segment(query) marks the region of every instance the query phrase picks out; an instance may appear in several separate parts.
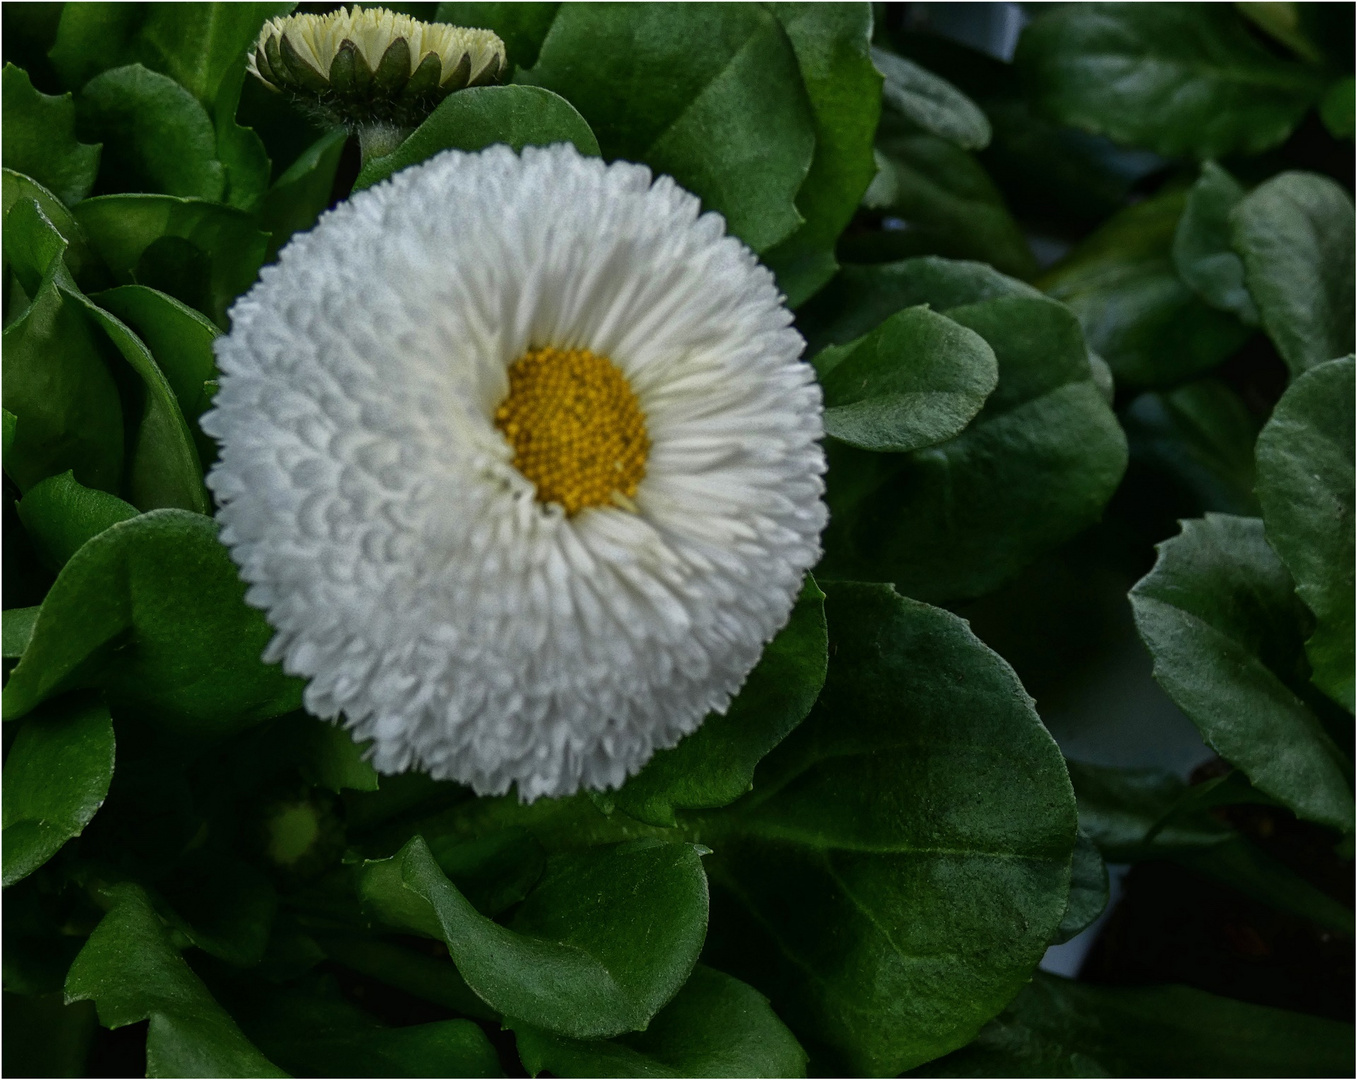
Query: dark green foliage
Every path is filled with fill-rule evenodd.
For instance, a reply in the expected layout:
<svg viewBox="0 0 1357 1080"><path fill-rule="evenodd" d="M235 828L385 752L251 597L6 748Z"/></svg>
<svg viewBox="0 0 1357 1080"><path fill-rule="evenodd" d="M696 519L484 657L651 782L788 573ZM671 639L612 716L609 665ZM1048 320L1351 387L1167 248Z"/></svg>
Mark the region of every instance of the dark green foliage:
<svg viewBox="0 0 1357 1080"><path fill-rule="evenodd" d="M1330 974L1287 953L1297 942L1350 943L1353 806L1353 22L1350 4L1067 4L1034 7L1011 64L940 35L996 25L987 5L467 3L394 5L416 17L496 30L507 44L505 84L452 92L387 153L313 123L245 71L261 27L288 3L4 5L3 264L5 1074L124 1075L143 1051L147 1076L1348 1075L1353 1028L1313 1015L1310 998L1277 1009L1208 975L1069 981L1036 970L1047 948L1120 918L1107 867L1168 861L1291 929L1246 958L1321 984ZM774 273L823 394L828 465L823 559L731 705L615 789L522 804L414 773L379 776L344 724L303 712L302 681L261 660L273 633L219 539L205 476L219 450L198 424L218 386L214 347L235 305L292 239L337 203L441 152L558 144L674 177ZM1218 760L1141 768L1167 752L1136 724L1157 709L1197 731ZM399 84L405 57L368 71L346 48L331 78ZM1133 654L1098 652L1114 624ZM1220 936L1252 947L1251 926L1231 923Z"/></svg>

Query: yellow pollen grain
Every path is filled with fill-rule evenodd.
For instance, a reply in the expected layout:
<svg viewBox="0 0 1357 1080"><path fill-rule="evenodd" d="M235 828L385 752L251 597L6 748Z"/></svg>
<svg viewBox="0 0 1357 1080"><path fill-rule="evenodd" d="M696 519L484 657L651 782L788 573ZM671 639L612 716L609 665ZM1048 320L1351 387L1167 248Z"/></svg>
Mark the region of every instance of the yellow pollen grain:
<svg viewBox="0 0 1357 1080"><path fill-rule="evenodd" d="M538 502L560 504L569 515L587 507L613 505L629 508L645 472L650 445L640 404L622 372L607 359L588 350L545 347L529 350L508 368L509 393L497 409L493 421L515 450L513 465L535 486Z"/></svg>

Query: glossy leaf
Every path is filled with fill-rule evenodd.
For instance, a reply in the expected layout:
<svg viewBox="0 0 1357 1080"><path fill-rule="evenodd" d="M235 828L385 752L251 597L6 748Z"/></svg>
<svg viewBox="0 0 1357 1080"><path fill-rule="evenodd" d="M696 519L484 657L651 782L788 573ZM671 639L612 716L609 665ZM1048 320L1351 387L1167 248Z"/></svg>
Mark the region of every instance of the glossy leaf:
<svg viewBox="0 0 1357 1080"><path fill-rule="evenodd" d="M52 695L77 686L104 686L111 698L136 706L149 718L203 735L228 732L300 707L301 683L259 660L272 633L261 614L243 603L244 588L210 518L180 510L160 510L114 525L89 542L66 564L43 603L31 643L4 690L4 716L21 716Z"/></svg>
<svg viewBox="0 0 1357 1080"><path fill-rule="evenodd" d="M804 1077L807 1056L763 995L739 980L699 964L673 1000L655 1016L646 1031L608 1041L573 1040L517 1023L514 1032L519 1053L530 1076L547 1072L556 1077Z"/></svg>
<svg viewBox="0 0 1357 1080"><path fill-rule="evenodd" d="M139 512L134 506L106 492L84 487L69 472L40 481L18 503L18 515L43 562L55 572L60 570L83 544L113 525L136 516Z"/></svg>
<svg viewBox="0 0 1357 1080"><path fill-rule="evenodd" d="M1352 1069L1352 1026L1309 1015L1245 1003L1184 986L1112 987L1073 981L1038 972L1031 984L970 1046L909 1074L918 1077L1189 1076L1325 1076L1345 1074Z"/></svg>
<svg viewBox="0 0 1357 1080"><path fill-rule="evenodd" d="M69 839L80 835L106 800L114 769L115 737L108 709L101 701L73 696L33 717L22 726L5 760L3 780L3 883L6 887L23 878L51 858Z"/></svg>
<svg viewBox="0 0 1357 1080"><path fill-rule="evenodd" d="M605 158L642 161L703 199L704 208L724 214L729 231L760 253L791 236L803 221L794 201L809 171L815 147L814 117L794 51L777 18L757 5L700 5L686 8L644 4L609 7L581 4L561 7L532 69L516 73L514 81L542 86L567 98L593 129Z"/></svg>
<svg viewBox="0 0 1357 1080"><path fill-rule="evenodd" d="M585 155L598 155L598 145L587 123L565 98L536 86L491 86L470 88L448 96L420 126L392 153L366 162L354 189L366 188L405 168L449 149L472 151L497 143L506 143L519 151L525 146L570 142Z"/></svg>
<svg viewBox="0 0 1357 1080"><path fill-rule="evenodd" d="M726 713L710 715L697 730L672 749L659 751L638 774L608 799L630 816L656 826L673 826L675 810L711 808L728 804L750 789L755 767L808 713L820 691L825 678L827 642L822 593L809 577L786 625L770 643Z"/></svg>
<svg viewBox="0 0 1357 1080"><path fill-rule="evenodd" d="M892 581L906 594L929 602L982 595L1003 583L1044 550L1055 546L1096 520L1126 468L1126 439L1093 380L1083 336L1069 310L1045 298L1002 296L946 311L947 316L980 334L993 349L999 365L999 384L976 419L956 438L909 455L872 454L841 446L830 446L829 500L832 521L825 535L826 556L820 572L824 578L847 577Z"/></svg>
<svg viewBox="0 0 1357 1080"><path fill-rule="evenodd" d="M265 196L259 210L261 224L271 235L266 261L272 261L278 251L294 233L309 230L329 204L341 155L350 135L341 129L327 133L300 155L277 180Z"/></svg>
<svg viewBox="0 0 1357 1080"><path fill-rule="evenodd" d="M793 50L810 105L815 135L815 147L808 173L796 196L796 209L806 221L792 236L766 253L763 260L774 271L791 307L795 307L830 280L837 266L834 257L834 244L851 219L876 170L872 147L881 104L881 78L869 55L872 26L872 12L862 4L770 3L766 7L782 27Z"/></svg>
<svg viewBox="0 0 1357 1080"><path fill-rule="evenodd" d="M862 200L865 207L900 220L901 225L876 238L885 256L855 245L845 251L860 261L879 261L928 254L990 262L1003 273L1026 278L1035 272L1036 264L1022 231L1010 213L999 190L974 157L947 140L918 129L887 114L877 136L879 172Z"/></svg>
<svg viewBox="0 0 1357 1080"><path fill-rule="evenodd" d="M979 334L921 305L898 311L857 342L821 351L813 360L825 394L825 432L843 443L866 450L908 452L940 443L959 434L976 415L998 382L998 369L993 350Z"/></svg>
<svg viewBox="0 0 1357 1080"><path fill-rule="evenodd" d="M542 880L505 927L478 913L438 867L422 838L417 836L391 861L365 864L361 886L364 903L385 921L419 933L442 938L459 971L470 987L498 1013L571 1038L600 1038L643 1029L688 978L703 943L707 921L707 887L696 847L647 841L555 857Z"/></svg>
<svg viewBox="0 0 1357 1080"><path fill-rule="evenodd" d="M72 966L66 980L66 1000L94 1000L102 1026L116 1028L149 1019L146 1042L147 1076L275 1077L287 1075L262 1055L248 1040L174 948L167 929L140 888L126 883L112 892L113 906L94 930Z"/></svg>
<svg viewBox="0 0 1357 1080"><path fill-rule="evenodd" d="M1350 831L1353 826L1353 797L1342 756L1306 703L1296 695L1298 675L1304 664L1291 578L1264 538L1262 520L1210 514L1184 523L1181 535L1160 545L1157 566L1130 591L1137 626L1154 659L1154 677L1220 755L1247 774L1253 785L1282 801L1300 817Z"/></svg>
<svg viewBox="0 0 1357 1080"><path fill-rule="evenodd" d="M16 659L22 655L31 639L39 608L33 607L6 609L3 614L3 657L7 659Z"/></svg>
<svg viewBox="0 0 1357 1080"><path fill-rule="evenodd" d="M1025 29L1015 58L1038 105L1062 122L1171 157L1217 158L1232 153L1259 153L1283 142L1318 96L1323 79L1312 67L1276 58L1252 37L1231 5L1107 3L1066 5L1040 16Z"/></svg>
<svg viewBox="0 0 1357 1080"><path fill-rule="evenodd" d="M36 203L46 221L66 243L63 258L72 276L82 279L87 275L98 275L97 261L89 249L83 234L70 211L57 196L31 178L6 167L0 173L3 178L3 212L6 218L5 260L17 273L26 292L31 296L36 289L49 264L43 263L40 268L34 258L33 237L12 236L7 216L19 202L30 199Z"/></svg>
<svg viewBox="0 0 1357 1080"><path fill-rule="evenodd" d="M1261 318L1245 283L1243 261L1233 249L1229 214L1244 197L1246 191L1227 171L1212 162L1206 162L1199 178L1190 190L1175 232L1172 249L1174 266L1182 280L1210 305L1234 314L1249 326L1256 326Z"/></svg>
<svg viewBox="0 0 1357 1080"><path fill-rule="evenodd" d="M49 189L65 203L75 203L90 193L99 167L101 146L81 143L75 136L75 108L70 96L49 96L34 89L27 73L8 62L3 71L3 157L6 167L28 175Z"/></svg>
<svg viewBox="0 0 1357 1080"><path fill-rule="evenodd" d="M1258 491L1267 538L1295 580L1297 593L1316 616L1316 629L1305 645L1314 683L1351 712L1354 707L1354 481L1354 360L1350 357L1315 366L1292 382L1258 439Z"/></svg>
<svg viewBox="0 0 1357 1080"><path fill-rule="evenodd" d="M1354 350L1354 214L1352 198L1333 180L1313 173L1285 172L1260 185L1233 209L1230 218L1234 246L1243 259L1247 286L1260 311L1266 330L1294 375Z"/></svg>
<svg viewBox="0 0 1357 1080"><path fill-rule="evenodd" d="M1205 304L1178 276L1171 252L1186 198L1183 192L1169 192L1132 206L1115 215L1038 282L1047 293L1068 305L1080 319L1090 347L1105 358L1119 381L1136 386L1168 386L1188 379L1222 362L1243 344L1249 332L1234 316Z"/></svg>
<svg viewBox="0 0 1357 1080"><path fill-rule="evenodd" d="M118 185L128 190L216 200L224 194L226 173L216 154L216 134L204 106L173 79L135 64L106 71L86 84L79 94L81 131L104 142L104 167L116 176Z"/></svg>
<svg viewBox="0 0 1357 1080"><path fill-rule="evenodd" d="M1039 961L1066 908L1076 827L1074 801L1062 759L1011 669L950 613L898 596L888 586L840 583L826 587L831 660L825 689L807 721L760 764L750 796L728 808L698 817L717 896L709 956L765 993L804 1044L829 1050L833 1067L854 1075L892 1075L964 1044L1013 997Z"/></svg>
<svg viewBox="0 0 1357 1080"><path fill-rule="evenodd" d="M989 120L978 106L950 83L910 60L880 48L872 48L872 61L884 77L882 96L886 105L928 133L941 137L965 150L982 150L989 144L992 132Z"/></svg>
<svg viewBox="0 0 1357 1080"><path fill-rule="evenodd" d="M162 289L210 316L219 326L226 327L226 309L254 283L269 240L250 216L225 206L158 195L104 195L79 203L76 216L89 241L120 284L136 283Z"/></svg>
<svg viewBox="0 0 1357 1080"><path fill-rule="evenodd" d="M1077 837L1072 859L1070 891L1065 911L1051 944L1060 944L1070 940L1093 924L1106 908L1109 898L1109 881L1107 868L1097 846L1081 829Z"/></svg>

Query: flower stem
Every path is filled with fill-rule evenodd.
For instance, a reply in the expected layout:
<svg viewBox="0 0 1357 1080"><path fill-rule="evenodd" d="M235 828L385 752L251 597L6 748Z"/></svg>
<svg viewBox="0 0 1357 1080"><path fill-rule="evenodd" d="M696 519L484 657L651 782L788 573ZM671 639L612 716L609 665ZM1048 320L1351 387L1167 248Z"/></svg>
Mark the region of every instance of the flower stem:
<svg viewBox="0 0 1357 1080"><path fill-rule="evenodd" d="M361 125L357 128L363 167L370 161L391 153L407 138L413 129L381 122Z"/></svg>

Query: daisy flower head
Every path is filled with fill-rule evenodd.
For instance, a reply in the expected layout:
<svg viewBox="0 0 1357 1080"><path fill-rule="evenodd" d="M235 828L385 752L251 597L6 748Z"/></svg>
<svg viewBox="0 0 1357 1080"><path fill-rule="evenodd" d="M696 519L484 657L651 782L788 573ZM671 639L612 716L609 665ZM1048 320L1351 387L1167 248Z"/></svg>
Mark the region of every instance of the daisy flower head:
<svg viewBox="0 0 1357 1080"><path fill-rule="evenodd" d="M309 679L304 704L316 716L343 719L385 773L419 767L492 795L516 785L521 799L618 786L658 749L671 746L729 701L789 615L806 571L817 561L824 522L821 394L771 274L693 195L636 163L604 163L566 145L445 153L352 197L291 243L231 311L232 331L216 343L222 386L202 426L222 444L209 482L220 504L221 533L248 584L247 601L263 609L276 633L264 658Z"/></svg>

